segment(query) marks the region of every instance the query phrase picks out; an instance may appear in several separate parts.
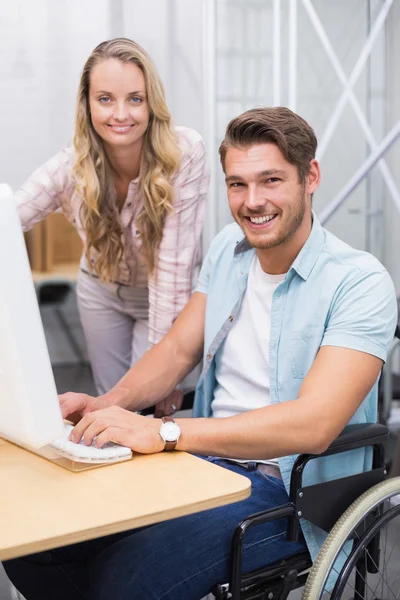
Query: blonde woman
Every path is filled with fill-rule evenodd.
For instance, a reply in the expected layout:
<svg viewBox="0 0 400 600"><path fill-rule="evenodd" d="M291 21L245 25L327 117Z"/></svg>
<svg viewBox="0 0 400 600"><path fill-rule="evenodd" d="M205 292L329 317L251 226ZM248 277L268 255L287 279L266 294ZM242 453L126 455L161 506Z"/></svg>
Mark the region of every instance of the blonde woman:
<svg viewBox="0 0 400 600"><path fill-rule="evenodd" d="M173 127L159 76L151 59L139 45L128 39L120 38L102 43L95 48L84 66L78 92L75 133L72 146L64 149L35 172L16 194L23 230L27 230L59 208L76 228L84 244L77 286L78 305L97 390L100 395L108 392L141 355L164 336L189 298L200 261L200 241L208 183L208 172L204 142L196 131L183 127ZM156 409L157 416L172 414L180 407L183 393L176 389L167 399L161 399Z"/></svg>

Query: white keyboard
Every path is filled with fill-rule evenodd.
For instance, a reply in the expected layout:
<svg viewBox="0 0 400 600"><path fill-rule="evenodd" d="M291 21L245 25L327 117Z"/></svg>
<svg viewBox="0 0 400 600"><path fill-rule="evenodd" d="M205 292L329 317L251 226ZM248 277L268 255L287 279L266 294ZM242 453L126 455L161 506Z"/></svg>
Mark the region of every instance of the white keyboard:
<svg viewBox="0 0 400 600"><path fill-rule="evenodd" d="M95 437L91 446L86 446L82 439L80 443L77 443L67 440L74 426L64 422L64 431L63 436L49 445L54 450L59 454L68 458L74 461L86 463L96 463L100 464L118 462L129 459L132 455L131 449L111 442L106 444L101 448L95 447Z"/></svg>

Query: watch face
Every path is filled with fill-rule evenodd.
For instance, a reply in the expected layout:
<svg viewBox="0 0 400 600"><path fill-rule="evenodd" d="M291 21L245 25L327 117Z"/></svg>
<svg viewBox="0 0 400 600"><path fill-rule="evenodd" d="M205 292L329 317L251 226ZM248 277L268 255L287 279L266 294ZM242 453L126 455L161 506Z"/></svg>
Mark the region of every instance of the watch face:
<svg viewBox="0 0 400 600"><path fill-rule="evenodd" d="M161 427L160 432L162 436L165 441L176 441L179 439L180 433L181 432L179 426L175 423L169 422L165 422Z"/></svg>

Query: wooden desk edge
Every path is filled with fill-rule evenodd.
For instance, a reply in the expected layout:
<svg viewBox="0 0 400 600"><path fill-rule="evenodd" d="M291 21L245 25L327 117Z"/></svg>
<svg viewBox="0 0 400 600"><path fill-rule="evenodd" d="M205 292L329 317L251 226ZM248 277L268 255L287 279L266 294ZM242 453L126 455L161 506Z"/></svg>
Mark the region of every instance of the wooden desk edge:
<svg viewBox="0 0 400 600"><path fill-rule="evenodd" d="M245 499L249 497L251 493L251 482L248 478L243 477L247 482L241 490L222 497L195 503L197 508L193 511L193 504L182 507L178 507L165 512L160 512L138 518L126 520L96 528L46 539L40 542L40 540L8 549L0 550L0 562L19 557L89 540L115 533L126 531L172 519L204 511L209 509L231 504ZM129 524L134 521L134 526Z"/></svg>

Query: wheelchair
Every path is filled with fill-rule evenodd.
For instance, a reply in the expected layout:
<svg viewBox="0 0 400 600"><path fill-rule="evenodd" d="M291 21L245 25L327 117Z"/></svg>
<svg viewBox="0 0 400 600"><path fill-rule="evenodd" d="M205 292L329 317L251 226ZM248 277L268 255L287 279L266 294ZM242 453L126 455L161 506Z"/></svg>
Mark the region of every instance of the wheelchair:
<svg viewBox="0 0 400 600"><path fill-rule="evenodd" d="M389 563L397 546L392 522L400 515L400 477L386 480L385 455L384 446L389 434L387 427L380 424L361 424L347 426L340 435L322 455L298 455L292 471L288 504L252 515L240 523L234 533L232 541L230 581L216 584L211 591L217 600L286 600L292 591L304 586L302 600L334 599L351 600L392 600L400 598L400 569L398 562L392 570ZM305 519L324 530L328 535L313 564L307 551L301 552L244 575L241 572L244 537L250 528L281 517L288 517L288 540L297 542L300 531L300 518ZM303 471L308 461L368 446L373 447L372 469L355 475L310 486L302 486ZM333 586L328 584L331 574L335 582Z"/></svg>

